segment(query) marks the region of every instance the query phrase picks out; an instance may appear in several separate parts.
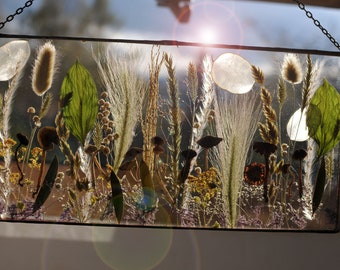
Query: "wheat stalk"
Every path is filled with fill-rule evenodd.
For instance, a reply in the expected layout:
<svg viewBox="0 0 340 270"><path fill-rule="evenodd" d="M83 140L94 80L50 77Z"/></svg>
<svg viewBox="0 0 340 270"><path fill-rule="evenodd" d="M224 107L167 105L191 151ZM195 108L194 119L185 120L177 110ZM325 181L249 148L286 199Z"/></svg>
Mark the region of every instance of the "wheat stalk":
<svg viewBox="0 0 340 270"><path fill-rule="evenodd" d="M302 97L301 107L301 111L303 111L304 108L308 106L308 101L309 101L311 89L313 81L313 65L312 60L310 55L308 55L307 58L307 69L305 77L303 82Z"/></svg>
<svg viewBox="0 0 340 270"><path fill-rule="evenodd" d="M252 75L255 81L260 84L263 85L264 85L265 78L263 72L260 68L253 65L251 67Z"/></svg>
<svg viewBox="0 0 340 270"><path fill-rule="evenodd" d="M164 55L165 64L168 72L167 88L170 99L169 105L170 111L169 119L170 127L170 134L172 137L172 144L169 148L171 152L171 163L173 178L176 179L178 175L179 159L181 148L181 138L182 140L181 131L181 121L180 116L179 97L178 84L175 75L175 70L172 59L166 52Z"/></svg>
<svg viewBox="0 0 340 270"><path fill-rule="evenodd" d="M149 66L149 83L148 96L145 116L142 122L143 144L143 158L149 169L151 173L153 172L154 160L154 154L152 150L152 138L156 136L158 112L159 85L159 75L162 64L164 60L164 56L160 54L160 46L156 47L153 47L151 53L151 62Z"/></svg>
<svg viewBox="0 0 340 270"><path fill-rule="evenodd" d="M260 96L262 101L262 110L264 114L265 118L265 124L258 123L258 125L261 137L265 142L268 142L276 145L279 141L279 130L277 124L277 118L275 110L272 107L272 98L270 92L264 87L262 87Z"/></svg>

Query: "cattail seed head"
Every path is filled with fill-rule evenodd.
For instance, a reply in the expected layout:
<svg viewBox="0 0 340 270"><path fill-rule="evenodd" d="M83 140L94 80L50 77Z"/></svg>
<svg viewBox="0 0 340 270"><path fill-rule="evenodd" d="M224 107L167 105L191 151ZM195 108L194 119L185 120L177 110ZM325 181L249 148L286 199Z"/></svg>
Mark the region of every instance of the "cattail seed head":
<svg viewBox="0 0 340 270"><path fill-rule="evenodd" d="M303 78L302 66L300 61L296 54L287 54L284 58L283 63L281 69L281 74L283 79L293 84L298 84L302 82Z"/></svg>
<svg viewBox="0 0 340 270"><path fill-rule="evenodd" d="M32 77L32 88L35 93L39 96L45 95L43 94L50 89L52 84L55 71L55 66L56 50L54 46L51 42L47 42L38 49L37 57L34 63Z"/></svg>

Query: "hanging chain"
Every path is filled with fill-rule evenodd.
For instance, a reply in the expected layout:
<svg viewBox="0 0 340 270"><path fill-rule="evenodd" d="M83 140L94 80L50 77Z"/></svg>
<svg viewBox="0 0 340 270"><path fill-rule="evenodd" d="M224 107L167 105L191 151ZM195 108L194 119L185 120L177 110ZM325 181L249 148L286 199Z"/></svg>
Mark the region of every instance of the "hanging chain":
<svg viewBox="0 0 340 270"><path fill-rule="evenodd" d="M297 3L299 8L304 11L306 15L309 19L313 20L315 26L317 26L322 32L333 44L338 50L340 50L340 46L339 42L337 42L335 38L322 26L319 20L315 19L313 15L310 11L306 10L305 5L301 2L297 0L292 0Z"/></svg>
<svg viewBox="0 0 340 270"><path fill-rule="evenodd" d="M16 12L12 14L8 16L7 16L6 20L2 22L0 22L0 29L4 28L5 24L12 21L15 17L16 16L21 14L24 10L26 8L30 7L33 3L34 0L29 0L27 1L26 1L25 5L19 8L15 11Z"/></svg>

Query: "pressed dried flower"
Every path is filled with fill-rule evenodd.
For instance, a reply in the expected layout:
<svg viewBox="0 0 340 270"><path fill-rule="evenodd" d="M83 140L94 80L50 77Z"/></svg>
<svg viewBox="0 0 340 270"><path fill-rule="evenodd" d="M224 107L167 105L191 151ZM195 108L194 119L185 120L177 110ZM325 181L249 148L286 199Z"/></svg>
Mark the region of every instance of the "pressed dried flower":
<svg viewBox="0 0 340 270"><path fill-rule="evenodd" d="M37 57L34 63L32 77L32 86L33 90L38 96L42 96L47 91L51 88L52 83L55 70L55 66L56 50L54 46L51 42L47 42L39 48L38 52Z"/></svg>
<svg viewBox="0 0 340 270"><path fill-rule="evenodd" d="M284 58L283 63L281 69L281 74L283 79L293 84L298 84L302 82L303 78L302 66L300 61L296 54L287 54Z"/></svg>

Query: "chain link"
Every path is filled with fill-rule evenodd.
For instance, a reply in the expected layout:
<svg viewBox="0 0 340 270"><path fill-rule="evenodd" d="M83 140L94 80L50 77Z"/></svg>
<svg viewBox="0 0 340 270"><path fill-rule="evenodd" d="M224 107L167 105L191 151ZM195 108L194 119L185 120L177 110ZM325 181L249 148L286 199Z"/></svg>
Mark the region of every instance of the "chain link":
<svg viewBox="0 0 340 270"><path fill-rule="evenodd" d="M304 4L301 2L297 0L292 0L297 3L298 7L303 11L304 11L306 15L309 19L313 20L315 26L319 28L322 32L331 42L339 51L340 49L340 44L336 40L321 24L319 20L315 19L312 13L306 9Z"/></svg>
<svg viewBox="0 0 340 270"><path fill-rule="evenodd" d="M0 22L0 29L4 28L5 24L11 22L15 17L16 16L21 14L22 12L23 14L24 9L29 7L33 4L34 0L28 0L24 5L24 6L18 8L15 12L15 13L12 14L8 16L7 17L5 20L6 21Z"/></svg>

